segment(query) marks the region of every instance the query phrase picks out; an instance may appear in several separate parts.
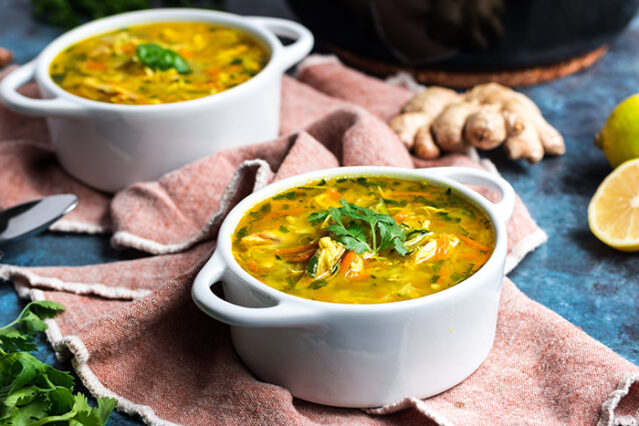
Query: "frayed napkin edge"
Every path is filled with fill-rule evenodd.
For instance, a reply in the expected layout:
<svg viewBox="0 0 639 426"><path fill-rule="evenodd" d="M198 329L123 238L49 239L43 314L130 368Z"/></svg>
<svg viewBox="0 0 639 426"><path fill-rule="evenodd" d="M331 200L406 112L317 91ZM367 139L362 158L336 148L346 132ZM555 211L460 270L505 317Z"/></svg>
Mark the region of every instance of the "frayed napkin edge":
<svg viewBox="0 0 639 426"><path fill-rule="evenodd" d="M109 286L99 283L92 283L72 282L64 281L54 277L48 277L39 275L32 272L23 267L5 264L0 264L0 279L11 281L20 285L24 281L28 282L30 287L43 288L48 290L61 291L81 295L93 295L103 297L108 299L125 300L133 300L142 298L152 293L152 291L147 289L142 289L134 290L124 287L115 287Z"/></svg>
<svg viewBox="0 0 639 426"><path fill-rule="evenodd" d="M138 416L146 423L153 426L171 426L175 424L157 416L151 407L135 403L122 396L118 395L103 385L88 365L90 354L81 339L73 335L63 336L54 318L45 320L49 327L45 332L48 340L55 351L57 358L63 360L72 357L72 365L78 376L94 397L109 397L117 399L117 407L120 412ZM600 406L600 415L597 426L628 426L636 424L639 419L639 413L633 416L615 417L614 411L619 404L623 397L627 395L632 385L639 382L639 373L631 373L623 377L619 382L616 388ZM454 425L445 417L427 406L428 399L421 399L414 397L407 397L402 400L382 407L361 409L364 413L372 415L388 415L412 407L440 426L450 426ZM32 289L19 282L13 282L18 296L34 300L46 300L43 290L37 289ZM6 265L2 265L1 272L5 269ZM66 283L73 286L79 283ZM47 277L42 277L44 281L48 281Z"/></svg>
<svg viewBox="0 0 639 426"><path fill-rule="evenodd" d="M84 385L95 398L112 398L116 400L118 411L131 415L137 415L147 424L154 426L176 426L178 425L158 417L150 406L137 404L107 388L97 377L88 365L90 355L88 350L80 338L73 335L63 337L55 319L46 319L45 323L49 326L45 332L48 340L54 349L59 360L67 357L62 356L65 352L72 357L72 365L78 376ZM46 300L43 291L36 289L30 289L16 283L16 290L19 295L27 296L34 301Z"/></svg>
<svg viewBox="0 0 639 426"><path fill-rule="evenodd" d="M49 231L64 232L74 233L89 234L106 234L111 232L111 229L109 227L78 221L64 219L60 219L49 227Z"/></svg>
<svg viewBox="0 0 639 426"><path fill-rule="evenodd" d="M232 206L232 200L239 187L243 173L248 169L257 167L253 191L260 189L268 184L269 179L272 174L272 170L267 162L261 159L243 161L235 171L231 179L224 191L217 210L212 214L206 224L198 234L185 241L178 243L166 244L150 239L136 235L126 231L116 231L111 238L111 245L115 248L127 247L137 249L154 255L178 253L192 247L198 243L204 241L209 237L216 226L220 224Z"/></svg>

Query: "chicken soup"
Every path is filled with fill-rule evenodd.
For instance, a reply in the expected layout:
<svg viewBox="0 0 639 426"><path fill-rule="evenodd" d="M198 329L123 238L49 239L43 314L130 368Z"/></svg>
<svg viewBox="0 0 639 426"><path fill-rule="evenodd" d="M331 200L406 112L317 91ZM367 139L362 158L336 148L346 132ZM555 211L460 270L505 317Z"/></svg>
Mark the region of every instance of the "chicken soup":
<svg viewBox="0 0 639 426"><path fill-rule="evenodd" d="M78 42L65 49L51 62L49 73L54 82L67 91L81 97L97 101L120 104L161 104L191 100L222 92L245 82L261 71L269 60L269 53L257 40L237 29L197 22L164 22L124 28Z"/></svg>
<svg viewBox="0 0 639 426"><path fill-rule="evenodd" d="M304 298L328 302L356 304L388 303L422 297L451 287L472 275L488 260L495 246L495 233L489 218L478 208L458 195L450 188L435 186L422 181L382 177L344 177L311 182L283 192L254 206L240 221L233 235L232 249L234 257L243 269L262 282L278 290Z"/></svg>

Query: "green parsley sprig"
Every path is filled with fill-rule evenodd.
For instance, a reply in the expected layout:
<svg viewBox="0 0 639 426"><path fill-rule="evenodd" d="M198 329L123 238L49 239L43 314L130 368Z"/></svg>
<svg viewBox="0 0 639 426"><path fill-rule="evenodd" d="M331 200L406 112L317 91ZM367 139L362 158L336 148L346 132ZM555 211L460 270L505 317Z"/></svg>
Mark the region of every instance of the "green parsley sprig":
<svg viewBox="0 0 639 426"><path fill-rule="evenodd" d="M330 217L331 223L326 228L331 234L334 239L342 244L348 249L360 254L367 252L377 253L382 250L393 249L401 256L405 256L409 252L403 243L407 237L404 231L393 218L387 215L378 213L376 211L349 203L345 199L340 199L341 208L331 208L327 211L313 213L308 217L308 221L314 224L322 223Z"/></svg>
<svg viewBox="0 0 639 426"><path fill-rule="evenodd" d="M40 361L27 351L37 350L34 336L48 328L44 319L53 317L65 309L63 305L50 301L38 301L30 303L25 307L16 320L0 329L0 425L26 425L37 426L47 424L67 424L73 426L103 426L117 404L113 398L98 398L96 408L89 405L86 397L79 393L73 394L74 382L73 377L67 372L58 370Z"/></svg>

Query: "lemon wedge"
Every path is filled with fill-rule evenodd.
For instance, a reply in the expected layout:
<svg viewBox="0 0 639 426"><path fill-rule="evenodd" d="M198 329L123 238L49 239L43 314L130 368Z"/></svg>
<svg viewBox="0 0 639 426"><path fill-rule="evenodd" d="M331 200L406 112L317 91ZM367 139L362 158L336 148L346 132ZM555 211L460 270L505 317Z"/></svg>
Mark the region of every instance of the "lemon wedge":
<svg viewBox="0 0 639 426"><path fill-rule="evenodd" d="M616 249L630 252L639 250L639 158L623 163L604 179L591 200L588 209L588 218L590 229L597 238L606 244Z"/></svg>

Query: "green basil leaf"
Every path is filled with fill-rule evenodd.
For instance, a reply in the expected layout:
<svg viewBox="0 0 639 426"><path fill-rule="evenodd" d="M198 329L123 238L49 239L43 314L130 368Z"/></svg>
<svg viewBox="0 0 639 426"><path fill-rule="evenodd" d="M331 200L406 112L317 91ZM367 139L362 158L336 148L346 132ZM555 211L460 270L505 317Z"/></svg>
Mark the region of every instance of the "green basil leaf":
<svg viewBox="0 0 639 426"><path fill-rule="evenodd" d="M136 55L142 63L152 69L167 70L173 67L179 74L186 74L191 72L187 62L180 54L170 49L164 48L154 43L144 43L138 45L136 51Z"/></svg>

